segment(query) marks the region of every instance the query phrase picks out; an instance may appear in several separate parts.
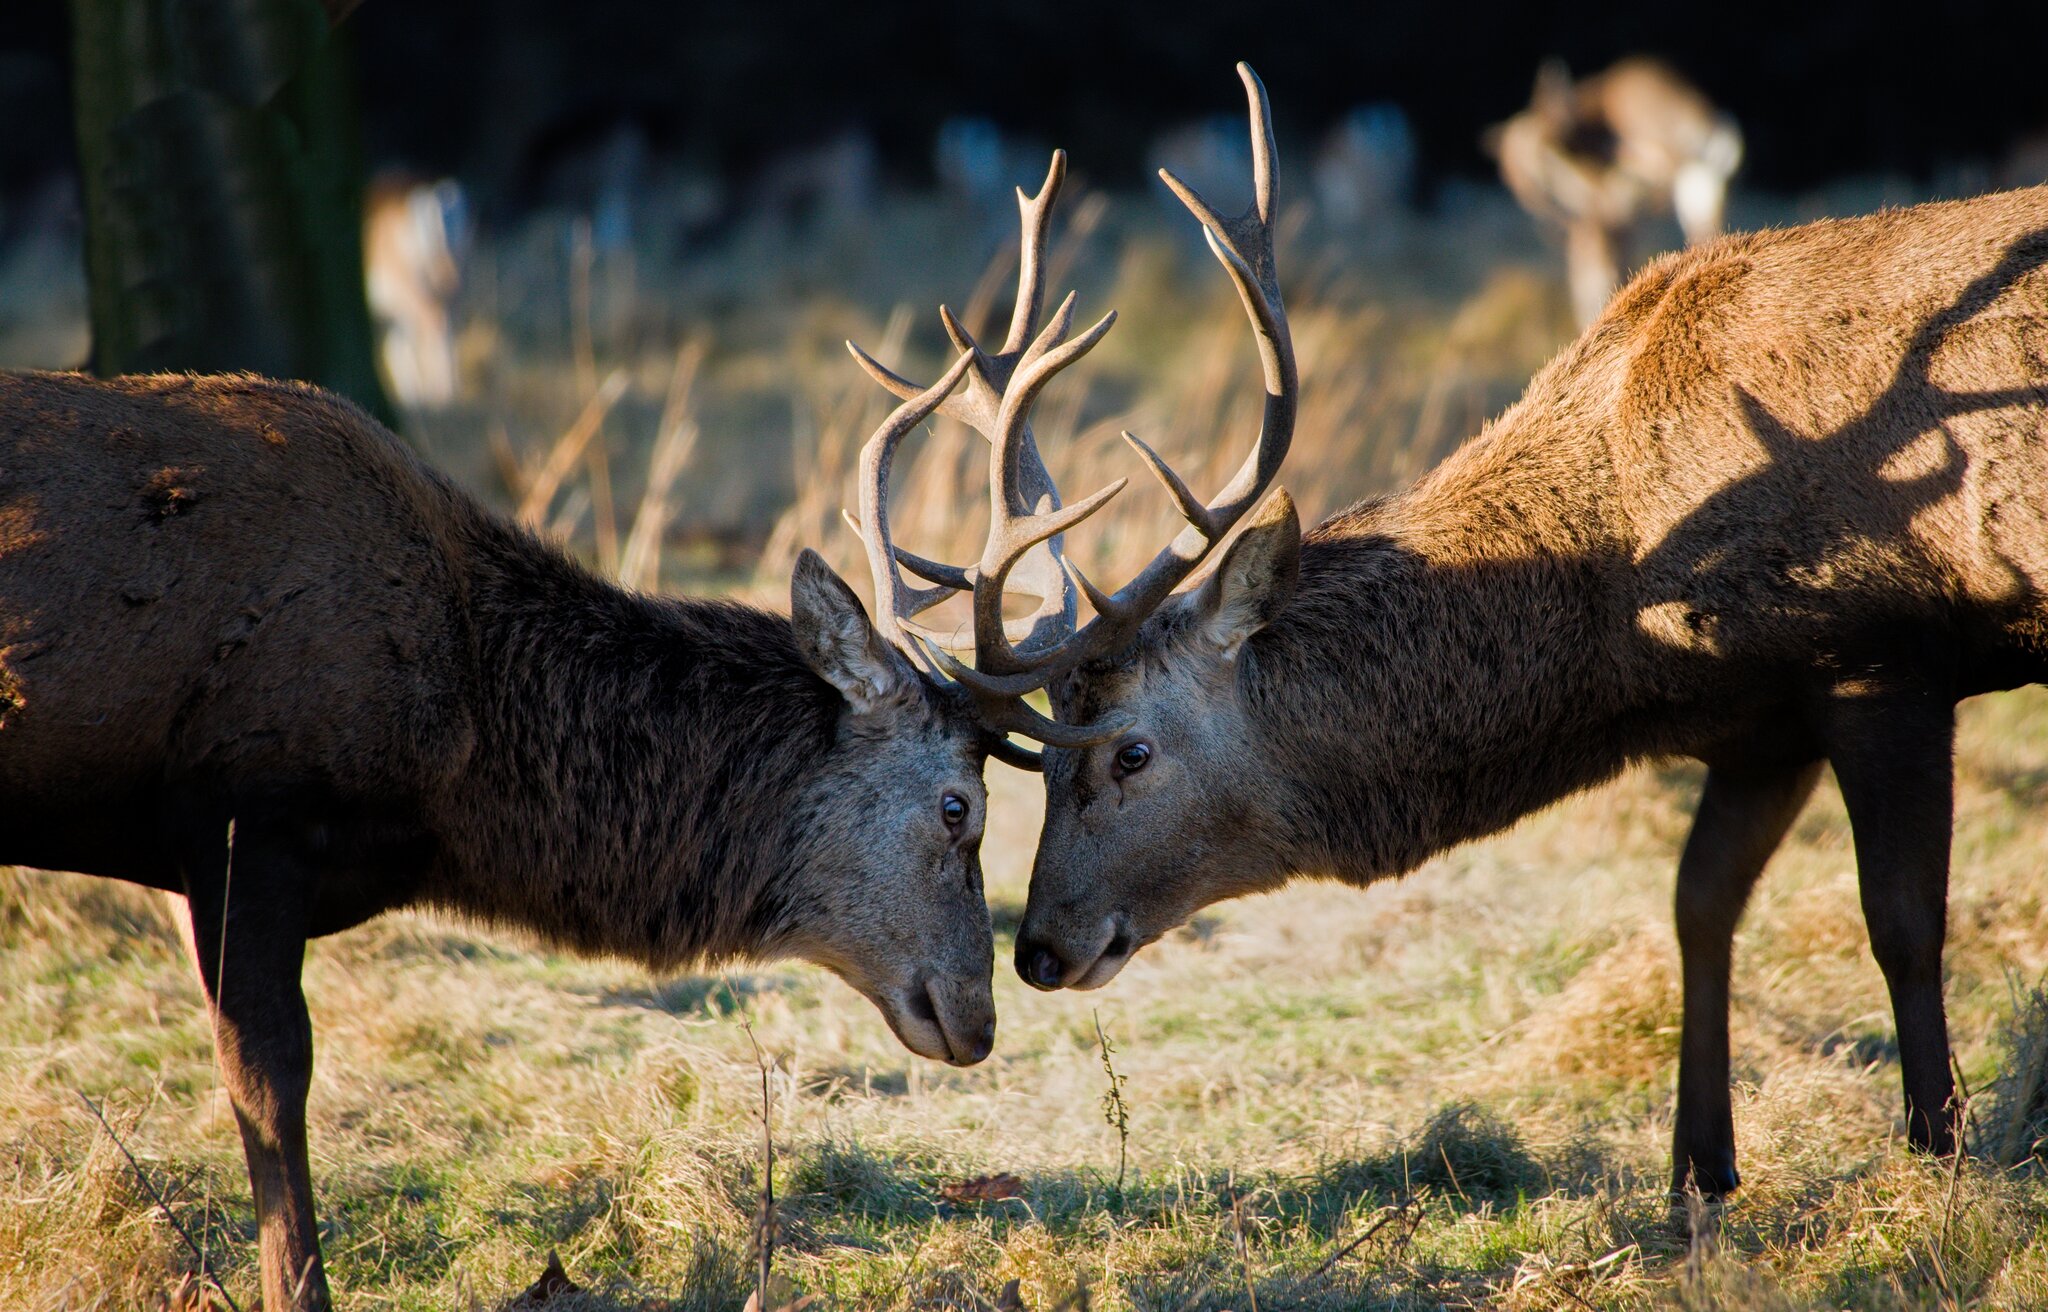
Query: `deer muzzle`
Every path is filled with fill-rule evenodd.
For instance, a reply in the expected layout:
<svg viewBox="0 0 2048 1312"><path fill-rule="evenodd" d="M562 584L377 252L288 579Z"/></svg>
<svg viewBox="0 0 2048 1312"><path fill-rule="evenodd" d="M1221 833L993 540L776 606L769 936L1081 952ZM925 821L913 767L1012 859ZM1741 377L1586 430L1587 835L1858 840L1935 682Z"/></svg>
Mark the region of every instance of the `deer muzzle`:
<svg viewBox="0 0 2048 1312"><path fill-rule="evenodd" d="M985 977L974 979L932 974L918 976L899 988L870 995L903 1045L920 1056L963 1067L981 1062L993 1051L996 1017L990 981Z"/></svg>
<svg viewBox="0 0 2048 1312"><path fill-rule="evenodd" d="M1017 938L1015 961L1018 974L1027 984L1047 992L1065 987L1084 990L1102 987L1114 979L1140 945L1119 915L1107 917L1079 942L1063 941L1058 936L1033 933L1027 925Z"/></svg>

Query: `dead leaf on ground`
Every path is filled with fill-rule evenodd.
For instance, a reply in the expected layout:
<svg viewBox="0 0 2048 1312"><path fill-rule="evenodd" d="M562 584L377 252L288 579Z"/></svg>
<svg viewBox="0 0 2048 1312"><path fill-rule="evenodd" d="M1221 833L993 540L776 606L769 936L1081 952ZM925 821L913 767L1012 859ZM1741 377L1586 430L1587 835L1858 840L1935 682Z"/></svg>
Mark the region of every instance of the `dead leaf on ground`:
<svg viewBox="0 0 2048 1312"><path fill-rule="evenodd" d="M789 1303L769 1311L771 1312L802 1312L817 1300L818 1295L814 1293L804 1295ZM760 1294L756 1291L750 1293L742 1312L761 1312Z"/></svg>
<svg viewBox="0 0 2048 1312"><path fill-rule="evenodd" d="M544 1271L536 1282L505 1305L507 1310L537 1307L560 1295L582 1292L582 1288L568 1278L556 1251L551 1250Z"/></svg>
<svg viewBox="0 0 2048 1312"><path fill-rule="evenodd" d="M947 1183L941 1187L941 1195L947 1201L957 1203L1001 1201L1020 1197L1023 1191L1023 1182L1013 1173L996 1173Z"/></svg>
<svg viewBox="0 0 2048 1312"><path fill-rule="evenodd" d="M1005 1283L995 1304L995 1312L1031 1312L1022 1299L1019 1279L1013 1278ZM1090 1312L1091 1300L1087 1282L1082 1281L1053 1307L1052 1312Z"/></svg>
<svg viewBox="0 0 2048 1312"><path fill-rule="evenodd" d="M157 1312L228 1312L228 1306L213 1286L186 1273L168 1294L159 1295L156 1304Z"/></svg>

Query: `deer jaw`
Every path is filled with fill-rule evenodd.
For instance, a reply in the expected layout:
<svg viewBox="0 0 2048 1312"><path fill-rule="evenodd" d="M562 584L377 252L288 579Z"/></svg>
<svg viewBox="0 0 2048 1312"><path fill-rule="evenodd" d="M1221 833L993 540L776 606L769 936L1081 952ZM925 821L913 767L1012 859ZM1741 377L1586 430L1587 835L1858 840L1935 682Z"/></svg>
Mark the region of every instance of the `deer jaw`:
<svg viewBox="0 0 2048 1312"><path fill-rule="evenodd" d="M872 725L851 723L806 788L791 823L799 864L786 888L792 919L786 950L831 970L872 1002L904 1046L921 1056L964 1067L982 1061L993 1048L995 1010L992 993L993 943L978 852L988 803L981 779L982 756L975 726L935 716L921 729L899 723L883 735ZM949 793L966 802L967 818L956 832L946 824L941 806ZM919 714L906 707L902 720Z"/></svg>

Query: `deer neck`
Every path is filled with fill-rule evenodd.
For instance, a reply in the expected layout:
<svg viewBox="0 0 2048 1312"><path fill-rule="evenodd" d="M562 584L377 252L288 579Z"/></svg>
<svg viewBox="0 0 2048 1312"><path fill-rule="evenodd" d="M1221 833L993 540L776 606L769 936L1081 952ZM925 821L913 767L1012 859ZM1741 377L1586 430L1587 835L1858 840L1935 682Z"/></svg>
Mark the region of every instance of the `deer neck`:
<svg viewBox="0 0 2048 1312"><path fill-rule="evenodd" d="M838 697L801 659L785 617L726 603L648 597L615 587L521 535L485 550L473 600L478 673L477 741L452 807L457 817L440 894L462 911L523 926L567 947L633 957L662 970L698 960L776 953L795 841L787 823L807 770L833 743Z"/></svg>
<svg viewBox="0 0 2048 1312"><path fill-rule="evenodd" d="M1584 449L1527 461L1483 436L1406 493L1341 512L1306 536L1297 594L1273 626L1254 640L1250 703L1290 794L1294 868L1363 881L1411 869L1437 851L1505 827L1521 816L1617 773L1637 750L1626 672L1615 656L1611 615L1622 553L1607 532L1605 459Z"/></svg>

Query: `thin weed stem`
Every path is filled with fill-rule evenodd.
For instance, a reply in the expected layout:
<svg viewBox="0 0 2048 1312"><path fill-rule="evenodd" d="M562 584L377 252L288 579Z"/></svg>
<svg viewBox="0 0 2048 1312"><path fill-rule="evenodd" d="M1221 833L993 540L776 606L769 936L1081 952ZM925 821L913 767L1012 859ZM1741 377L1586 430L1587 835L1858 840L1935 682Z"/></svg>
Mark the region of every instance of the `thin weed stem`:
<svg viewBox="0 0 2048 1312"><path fill-rule="evenodd" d="M1123 1095L1123 1087L1126 1078L1118 1073L1113 1062L1114 1049L1100 1024L1099 1010L1092 1013L1098 1042L1101 1064L1108 1082L1106 1090L1100 1100L1106 1124L1115 1129L1118 1137L1118 1163L1113 1205L1120 1209L1124 1204L1124 1188L1127 1170L1129 1131L1129 1107Z"/></svg>

